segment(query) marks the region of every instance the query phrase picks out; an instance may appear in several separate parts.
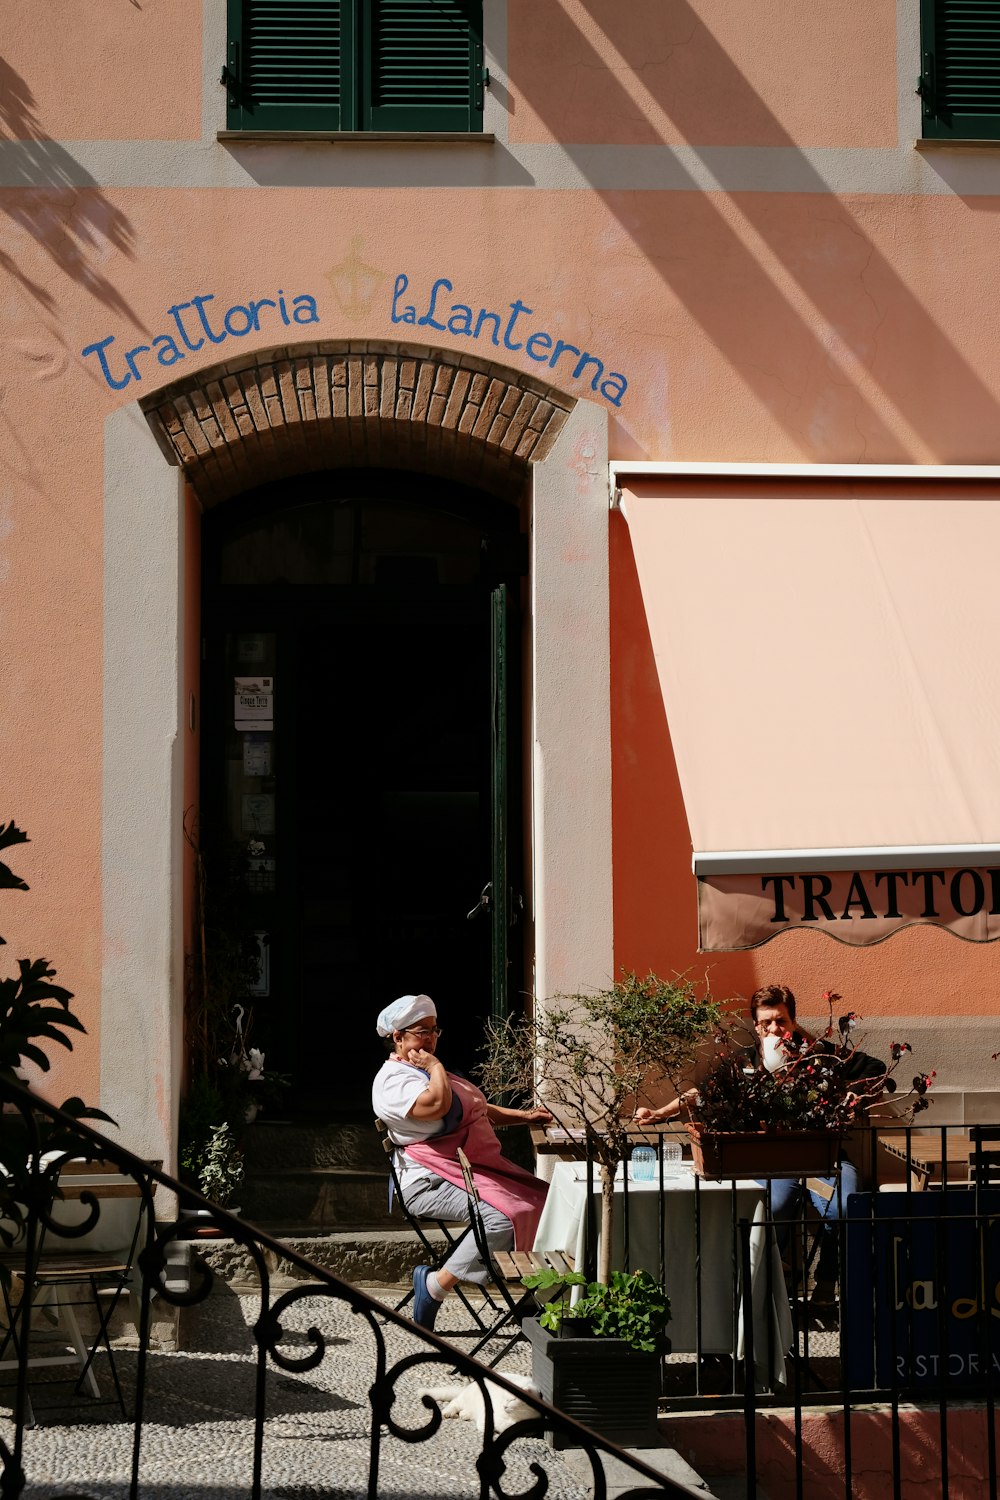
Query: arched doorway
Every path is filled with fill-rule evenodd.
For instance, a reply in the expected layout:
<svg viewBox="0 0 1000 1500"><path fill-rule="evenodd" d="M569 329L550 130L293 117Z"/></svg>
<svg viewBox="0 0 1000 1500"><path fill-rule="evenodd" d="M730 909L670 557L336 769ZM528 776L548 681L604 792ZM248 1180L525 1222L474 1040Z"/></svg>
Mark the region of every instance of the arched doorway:
<svg viewBox="0 0 1000 1500"><path fill-rule="evenodd" d="M295 1112L327 1115L367 1109L369 1082L369 1059L374 1016L395 994L422 990L434 995L446 1025L448 1062L466 1071L474 1066L488 1014L505 1014L521 986L519 917L523 887L517 839L521 826L518 644L523 558L519 508L483 491L414 473L367 469L312 473L272 482L211 509L203 521L201 842L208 874L210 935L257 937L262 965L254 996L254 1043L265 1050L270 1070L291 1074Z"/></svg>
<svg viewBox="0 0 1000 1500"><path fill-rule="evenodd" d="M198 548L211 509L268 481L337 468L379 467L461 481L519 508L530 519L523 661L524 735L524 988L539 996L574 992L613 971L610 796L607 413L519 371L446 350L343 341L262 350L194 372L107 416L104 426L105 649L104 658L101 1101L146 1155L172 1158L182 1069L186 957L192 950L194 869L183 831L199 803L198 748L204 716ZM373 1031L363 1064L370 1077L379 1056Z"/></svg>

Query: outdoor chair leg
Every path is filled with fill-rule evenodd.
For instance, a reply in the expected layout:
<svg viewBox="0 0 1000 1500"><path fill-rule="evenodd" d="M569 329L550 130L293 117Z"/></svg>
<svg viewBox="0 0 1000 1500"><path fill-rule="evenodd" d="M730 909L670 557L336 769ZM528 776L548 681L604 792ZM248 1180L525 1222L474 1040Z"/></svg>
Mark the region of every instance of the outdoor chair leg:
<svg viewBox="0 0 1000 1500"><path fill-rule="evenodd" d="M475 1358L481 1350L499 1336L504 1340L505 1346L499 1355L489 1363L489 1368L494 1368L513 1346L525 1338L520 1326L523 1319L528 1313L534 1299L529 1295L509 1307L502 1317L489 1329L470 1351L470 1357ZM512 1331L504 1332L511 1324L515 1325Z"/></svg>
<svg viewBox="0 0 1000 1500"><path fill-rule="evenodd" d="M128 1421L128 1414L108 1333L111 1318L117 1306L124 1288L124 1282L117 1287L106 1310L102 1315L97 1285L94 1278L90 1278L90 1287L94 1305L98 1315L99 1327L84 1365L74 1389L79 1394L84 1381L88 1376L95 1389L93 1393L99 1395L95 1378L90 1371L98 1348L102 1343L108 1356L109 1366L119 1405L124 1419Z"/></svg>

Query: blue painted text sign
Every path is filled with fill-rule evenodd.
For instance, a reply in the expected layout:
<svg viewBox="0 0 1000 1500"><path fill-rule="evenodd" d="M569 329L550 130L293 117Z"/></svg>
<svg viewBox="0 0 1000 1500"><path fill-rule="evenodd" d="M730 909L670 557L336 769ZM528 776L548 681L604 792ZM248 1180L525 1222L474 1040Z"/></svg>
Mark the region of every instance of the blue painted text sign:
<svg viewBox="0 0 1000 1500"><path fill-rule="evenodd" d="M241 338L250 333L290 326L319 323L319 315L315 298L307 294L288 296L280 289L274 298L251 299L245 304L235 304L224 311L207 306L216 299L213 293L201 294L167 308L166 317L172 321L170 330L154 336L149 344L141 343L129 349L112 349L117 339L112 335L83 349L82 357L96 357L107 385L115 390L121 390L158 366L169 367L202 349L205 344L221 345L231 338Z"/></svg>
<svg viewBox="0 0 1000 1500"><path fill-rule="evenodd" d="M589 382L592 390L599 393L615 407L620 407L628 385L625 375L612 371L605 373L605 362L597 356L532 325L534 310L517 297L500 312L482 307L474 311L472 305L450 300L454 283L443 277L434 281L428 294L415 302L404 301L410 285L407 274L399 273L395 278L391 317L394 324L409 324L476 340L483 339L493 347L518 352L560 374Z"/></svg>

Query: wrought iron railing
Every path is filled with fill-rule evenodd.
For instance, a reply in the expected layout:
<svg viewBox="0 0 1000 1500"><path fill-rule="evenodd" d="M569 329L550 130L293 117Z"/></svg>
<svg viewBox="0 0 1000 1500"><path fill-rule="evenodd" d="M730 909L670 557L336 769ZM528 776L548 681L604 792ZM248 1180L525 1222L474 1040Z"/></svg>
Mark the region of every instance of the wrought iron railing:
<svg viewBox="0 0 1000 1500"><path fill-rule="evenodd" d="M779 1470L784 1493L905 1496L916 1472L927 1496L997 1496L998 1472L995 1408L1000 1368L1000 1126L905 1127L889 1124L855 1131L849 1151L861 1174L857 1193L839 1195L836 1175L825 1222L806 1202L788 1217L776 1218L777 1181L711 1186L689 1176L680 1186L664 1169L661 1137L654 1177L659 1245L650 1263L648 1183L640 1199L625 1172L617 1194L622 1222L620 1264L655 1271L673 1297L683 1269L667 1233L686 1195L691 1212L688 1251L693 1259L691 1336L675 1345L663 1371L667 1438L674 1417L690 1425L690 1412L728 1412L741 1424L747 1500ZM833 1240L837 1295L821 1307L811 1298L821 1235ZM722 1298L728 1299L729 1331L721 1340L704 1337L707 1318ZM592 1259L597 1228L597 1169L592 1167L592 1191L588 1193L587 1255ZM729 1255L720 1251L718 1221L711 1237L706 1221L722 1200ZM823 1426L822 1462L813 1453L811 1426ZM638 1251L641 1202L647 1226ZM774 1434L780 1427L788 1440L776 1445ZM832 1451L840 1473L828 1468Z"/></svg>
<svg viewBox="0 0 1000 1500"><path fill-rule="evenodd" d="M304 1304L324 1298L350 1311L371 1350L367 1427L367 1496L380 1495L380 1467L388 1444L432 1444L442 1428L442 1402L431 1395L400 1401L401 1394L433 1371L471 1383L480 1391L482 1431L472 1477L459 1493L487 1500L542 1500L551 1488L550 1471L561 1463L543 1440L556 1431L585 1457L581 1488L601 1500L608 1492L604 1460L616 1460L630 1476L629 1497L693 1493L476 1361L442 1337L423 1330L376 1299L202 1197L108 1138L15 1085L0 1082L0 1231L6 1247L2 1260L7 1313L0 1362L12 1366L13 1385L0 1392L12 1410L0 1441L0 1496L14 1500L28 1484L40 1495L32 1480L32 1391L38 1369L39 1290L95 1231L114 1196L104 1182L88 1187L79 1164L114 1168L119 1192L135 1194L137 1235L125 1290L138 1308L138 1344L134 1359L134 1380L121 1394L131 1425L130 1497L144 1495L144 1435L155 1414L156 1392L150 1387L152 1299L178 1308L203 1303L213 1288L212 1272L195 1254L192 1285L176 1286L171 1268L181 1226L154 1218L154 1192L173 1194L180 1205L207 1213L216 1231L243 1249L255 1271L257 1307L253 1325L254 1363L250 1472L244 1493L254 1500L261 1496L267 1464L269 1383L276 1371L284 1379L305 1375L338 1355L316 1323L309 1325L304 1352L290 1352L282 1330ZM95 1311L95 1324L83 1338L74 1385L86 1387L87 1375L113 1361L112 1346ZM503 1429L498 1402L505 1394L523 1403L530 1414ZM273 1287L270 1267L279 1260L302 1280L293 1286ZM114 1273L94 1273L88 1288L96 1294L113 1287ZM88 1472L83 1468L74 1475L74 1495L88 1496ZM66 1223L67 1191L75 1195L77 1223ZM336 1475L315 1474L315 1484L336 1489ZM128 1257L96 1256L107 1265L129 1266ZM78 1421L88 1398L81 1394L73 1421ZM227 1493L238 1493L231 1473L225 1474ZM96 1352L83 1364L88 1338ZM404 1411L419 1409L419 1419L409 1420ZM162 1497L162 1475L155 1492Z"/></svg>

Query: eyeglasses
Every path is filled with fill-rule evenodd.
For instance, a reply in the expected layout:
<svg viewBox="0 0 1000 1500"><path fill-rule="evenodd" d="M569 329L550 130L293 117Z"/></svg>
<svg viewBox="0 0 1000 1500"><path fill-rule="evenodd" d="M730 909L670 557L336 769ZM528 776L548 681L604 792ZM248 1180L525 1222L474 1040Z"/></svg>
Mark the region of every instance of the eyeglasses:
<svg viewBox="0 0 1000 1500"><path fill-rule="evenodd" d="M436 1026L429 1028L406 1028L403 1033L417 1036L425 1039L433 1037L440 1037L442 1033L442 1027Z"/></svg>

